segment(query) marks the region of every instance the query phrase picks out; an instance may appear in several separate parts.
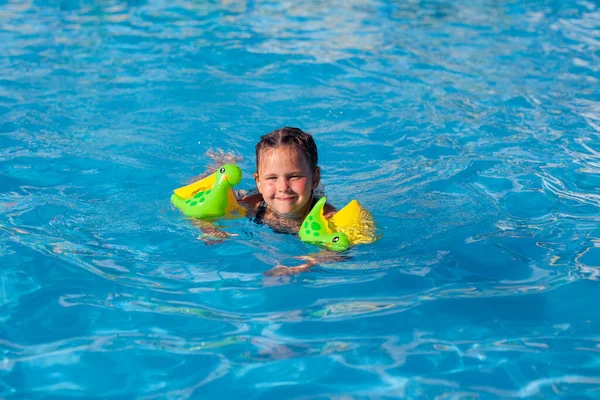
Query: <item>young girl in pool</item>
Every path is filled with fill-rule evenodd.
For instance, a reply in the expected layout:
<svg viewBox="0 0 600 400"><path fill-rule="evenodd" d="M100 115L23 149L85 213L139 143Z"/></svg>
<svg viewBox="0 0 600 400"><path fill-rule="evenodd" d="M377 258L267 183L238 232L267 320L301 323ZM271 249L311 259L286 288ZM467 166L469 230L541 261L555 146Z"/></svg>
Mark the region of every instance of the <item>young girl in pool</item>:
<svg viewBox="0 0 600 400"><path fill-rule="evenodd" d="M276 231L288 233L297 233L302 222L318 200L315 196L315 190L319 184L321 171L318 165L318 153L316 145L312 136L298 128L284 127L261 137L256 146L256 171L254 175L258 193L243 197L239 204L246 208L256 223L263 223L267 224ZM324 214L327 219L333 216L337 210L332 205L327 203L324 208Z"/></svg>
<svg viewBox="0 0 600 400"><path fill-rule="evenodd" d="M288 233L297 233L304 219L319 199L315 196L315 189L319 186L321 169L318 165L318 151L312 136L298 128L284 127L261 137L256 146L256 171L254 175L258 193L247 195L238 200L239 204L247 210L248 214L256 223L268 225L277 232ZM293 267L279 265L264 274L271 276L291 275L307 271L312 267L322 262L342 261L344 257L324 251L299 258L306 262ZM218 243L220 239L228 237L226 233L219 230L206 221L199 221L202 230L213 238L205 240L207 244ZM327 202L324 208L324 217L329 218L336 213L337 209Z"/></svg>

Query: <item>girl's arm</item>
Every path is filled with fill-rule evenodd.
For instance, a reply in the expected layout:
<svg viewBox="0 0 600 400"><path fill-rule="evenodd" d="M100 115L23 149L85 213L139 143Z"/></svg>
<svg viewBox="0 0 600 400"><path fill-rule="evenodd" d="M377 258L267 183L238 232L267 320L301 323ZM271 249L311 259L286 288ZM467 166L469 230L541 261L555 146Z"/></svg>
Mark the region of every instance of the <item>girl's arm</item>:
<svg viewBox="0 0 600 400"><path fill-rule="evenodd" d="M192 221L193 225L200 229L202 235L198 238L208 245L221 243L223 240L229 237L229 234L221 230L215 226L212 222L204 220L198 220L196 219Z"/></svg>
<svg viewBox="0 0 600 400"><path fill-rule="evenodd" d="M323 251L305 256L297 257L300 259L306 261L304 264L292 267L288 267L283 265L279 265L272 269L263 273L267 276L279 276L294 275L300 273L309 271L313 266L325 263L340 262L348 260L351 257L342 255L331 251L321 250Z"/></svg>
<svg viewBox="0 0 600 400"><path fill-rule="evenodd" d="M231 236L237 236L234 234L229 234L216 227L211 221L203 220L193 219L191 223L200 230L202 234L198 239L202 240L205 244L209 245L221 243L225 239ZM261 199L260 195L253 195L245 196L242 194L242 198L238 200L239 204L246 209L250 215L254 212L257 205Z"/></svg>

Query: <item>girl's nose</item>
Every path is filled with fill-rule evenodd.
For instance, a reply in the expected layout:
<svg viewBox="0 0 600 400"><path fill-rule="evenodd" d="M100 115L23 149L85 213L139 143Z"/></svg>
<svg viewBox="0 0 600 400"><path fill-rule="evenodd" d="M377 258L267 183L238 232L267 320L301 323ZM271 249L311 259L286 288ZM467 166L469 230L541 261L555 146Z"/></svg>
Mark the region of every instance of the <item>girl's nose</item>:
<svg viewBox="0 0 600 400"><path fill-rule="evenodd" d="M289 188L289 183L287 179L280 179L279 181L278 179L277 190L280 192L286 192Z"/></svg>

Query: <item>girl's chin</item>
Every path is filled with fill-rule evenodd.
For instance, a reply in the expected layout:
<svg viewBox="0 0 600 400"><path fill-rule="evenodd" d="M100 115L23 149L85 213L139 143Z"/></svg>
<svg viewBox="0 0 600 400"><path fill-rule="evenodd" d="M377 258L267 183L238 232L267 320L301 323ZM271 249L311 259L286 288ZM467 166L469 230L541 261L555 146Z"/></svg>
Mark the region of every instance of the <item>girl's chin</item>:
<svg viewBox="0 0 600 400"><path fill-rule="evenodd" d="M309 206L305 203L304 207L299 207L297 200L296 198L291 201L279 201L275 199L269 206L278 216L289 219L300 219L304 218L307 212L309 212L305 209Z"/></svg>

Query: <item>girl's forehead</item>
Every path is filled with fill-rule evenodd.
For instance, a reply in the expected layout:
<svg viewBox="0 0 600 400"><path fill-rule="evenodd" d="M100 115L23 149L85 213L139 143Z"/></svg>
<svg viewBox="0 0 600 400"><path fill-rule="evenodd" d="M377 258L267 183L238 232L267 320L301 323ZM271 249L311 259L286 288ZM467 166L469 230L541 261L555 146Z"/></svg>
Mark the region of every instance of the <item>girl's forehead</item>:
<svg viewBox="0 0 600 400"><path fill-rule="evenodd" d="M276 147L278 148L263 149L259 154L259 168L266 168L269 164L285 162L289 161L301 168L308 167L308 163L303 153L295 148L288 146Z"/></svg>

